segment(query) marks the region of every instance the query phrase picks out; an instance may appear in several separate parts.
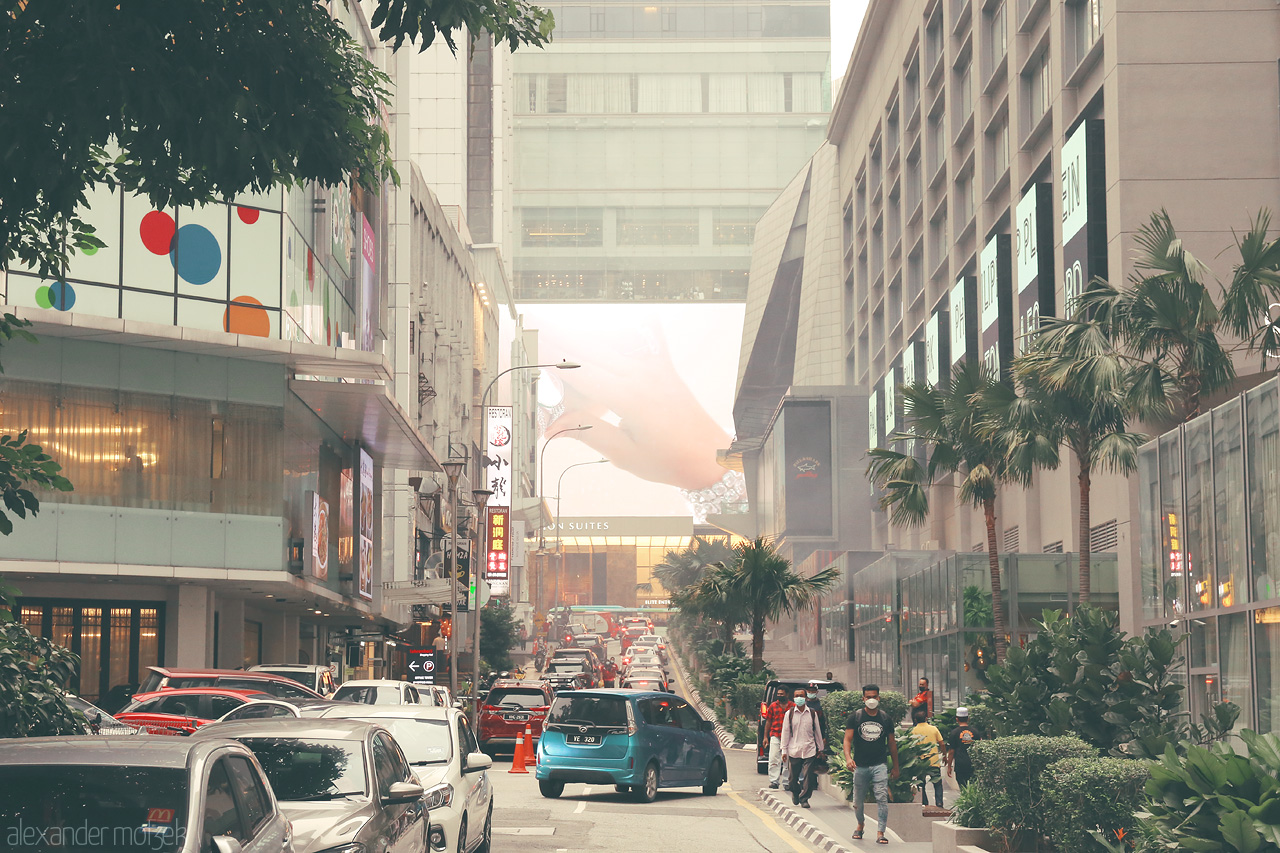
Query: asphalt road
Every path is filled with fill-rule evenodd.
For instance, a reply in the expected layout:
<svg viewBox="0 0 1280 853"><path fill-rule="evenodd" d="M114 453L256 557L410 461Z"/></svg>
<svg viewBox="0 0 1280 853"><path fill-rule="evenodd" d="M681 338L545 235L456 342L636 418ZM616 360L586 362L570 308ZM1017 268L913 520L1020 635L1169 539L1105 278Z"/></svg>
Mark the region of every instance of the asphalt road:
<svg viewBox="0 0 1280 853"><path fill-rule="evenodd" d="M715 796L703 796L698 789L661 790L655 803L641 804L607 786L569 784L559 799L542 798L533 775L510 774L510 757L501 756L490 772L495 794L494 829L494 853L570 853L574 851L608 851L612 853L707 853L712 850L739 853L813 853L817 850L761 807L756 796L762 777L756 773L753 752L727 749L726 757L729 780ZM615 643L610 644L610 654L617 654Z"/></svg>

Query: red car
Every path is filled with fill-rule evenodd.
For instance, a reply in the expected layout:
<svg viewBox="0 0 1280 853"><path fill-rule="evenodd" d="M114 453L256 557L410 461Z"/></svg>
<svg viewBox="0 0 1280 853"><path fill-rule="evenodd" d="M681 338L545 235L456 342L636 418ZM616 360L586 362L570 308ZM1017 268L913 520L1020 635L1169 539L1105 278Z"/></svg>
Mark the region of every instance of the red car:
<svg viewBox="0 0 1280 853"><path fill-rule="evenodd" d="M646 625L637 625L635 626L629 626L623 633L621 637L621 650L625 653L635 640L644 635L650 632Z"/></svg>
<svg viewBox="0 0 1280 853"><path fill-rule="evenodd" d="M186 669L152 666L137 690L138 694L177 688L214 688L267 693L282 699L325 699L322 695L292 679L260 672L214 669Z"/></svg>
<svg viewBox="0 0 1280 853"><path fill-rule="evenodd" d="M541 736L543 724L554 694L546 681L503 680L496 681L490 690L480 711L477 735L482 751L491 754L500 749L514 749L517 739L527 726L531 727L531 735L534 742Z"/></svg>
<svg viewBox="0 0 1280 853"><path fill-rule="evenodd" d="M250 702L274 698L269 694L259 691L210 688L181 688L135 694L129 705L115 716L117 720L139 727L147 734L176 735L189 735L197 729Z"/></svg>

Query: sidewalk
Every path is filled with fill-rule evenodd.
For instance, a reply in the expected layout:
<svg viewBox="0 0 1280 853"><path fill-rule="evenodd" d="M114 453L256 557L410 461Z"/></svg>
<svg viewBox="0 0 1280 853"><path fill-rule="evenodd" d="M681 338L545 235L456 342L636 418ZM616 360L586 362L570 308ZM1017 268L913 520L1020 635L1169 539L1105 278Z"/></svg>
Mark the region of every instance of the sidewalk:
<svg viewBox="0 0 1280 853"><path fill-rule="evenodd" d="M891 803L887 833L888 845L876 845L876 806L873 802L866 807L867 824L864 840L852 841L852 834L857 825L853 806L843 799L843 793L828 784L819 788L810 798L811 809L792 806L789 792L762 787L759 794L762 803L807 840L829 853L891 849L903 853L932 853L931 826L933 819L924 818L919 803Z"/></svg>

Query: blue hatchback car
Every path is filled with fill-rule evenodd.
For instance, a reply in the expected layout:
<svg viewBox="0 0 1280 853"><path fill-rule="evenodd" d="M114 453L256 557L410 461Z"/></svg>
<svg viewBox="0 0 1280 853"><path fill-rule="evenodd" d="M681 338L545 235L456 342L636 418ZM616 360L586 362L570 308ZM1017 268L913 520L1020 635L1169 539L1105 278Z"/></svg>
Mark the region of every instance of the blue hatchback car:
<svg viewBox="0 0 1280 853"><path fill-rule="evenodd" d="M561 693L552 703L538 744L535 773L543 797L560 797L567 783L613 784L618 792L633 792L641 802L653 802L659 788L700 787L705 795L714 795L726 778L726 759L712 727L683 699L670 693L611 689L596 689Z"/></svg>

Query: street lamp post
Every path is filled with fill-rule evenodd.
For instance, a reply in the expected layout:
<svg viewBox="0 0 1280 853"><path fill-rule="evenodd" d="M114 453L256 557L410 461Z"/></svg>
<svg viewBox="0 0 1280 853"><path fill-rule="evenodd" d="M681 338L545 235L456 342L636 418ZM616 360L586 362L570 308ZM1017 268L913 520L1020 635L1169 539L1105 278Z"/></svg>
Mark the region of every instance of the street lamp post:
<svg viewBox="0 0 1280 853"><path fill-rule="evenodd" d="M538 467L536 473L537 479L536 496L540 503L543 497L543 491L545 464L545 454L551 440L561 435L571 432L578 432L591 429L592 425L581 425L564 428L548 436L539 455ZM545 544L545 525L540 523L538 548L536 552L541 559L541 566L538 579L537 602L541 606L544 591L543 576L545 574L547 554ZM541 506L539 512L539 518L541 522ZM557 504L557 516L559 508Z"/></svg>
<svg viewBox="0 0 1280 853"><path fill-rule="evenodd" d="M606 457L600 459L577 463L566 467L561 473L557 481L556 504L556 513L557 521L560 516L560 505L561 487L564 477L570 470L579 467L610 462ZM557 524L556 539L557 569L555 581L555 591L553 604L559 606L560 592L560 576L563 571L563 556L561 546L561 536L559 526Z"/></svg>
<svg viewBox="0 0 1280 853"><path fill-rule="evenodd" d="M473 709L472 726L478 726L479 701L481 615L480 610L480 585L483 577L478 568L485 563L475 561L481 553L485 524L477 523L476 542L474 549L472 562L475 582L475 594L471 610L474 615L473 685L472 690ZM485 516L485 508L492 491L485 489L475 489L472 493L474 498L478 519L483 520Z"/></svg>
<svg viewBox="0 0 1280 853"><path fill-rule="evenodd" d="M457 654L458 642L457 629L458 625L457 610L458 606L457 583L457 530L458 526L457 509L457 484L463 470L468 463L464 460L451 460L441 464L448 481L450 505L450 550L447 570L450 583L451 600L450 621L450 636L448 640L450 682L450 696L457 697Z"/></svg>

